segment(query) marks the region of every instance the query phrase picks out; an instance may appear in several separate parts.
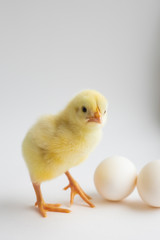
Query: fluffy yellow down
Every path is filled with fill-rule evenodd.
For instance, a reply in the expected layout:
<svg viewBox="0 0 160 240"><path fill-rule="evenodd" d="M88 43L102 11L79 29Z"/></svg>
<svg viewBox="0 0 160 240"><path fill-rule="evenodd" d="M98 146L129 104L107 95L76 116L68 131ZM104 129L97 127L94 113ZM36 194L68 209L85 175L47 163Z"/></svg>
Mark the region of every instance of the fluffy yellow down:
<svg viewBox="0 0 160 240"><path fill-rule="evenodd" d="M92 111L96 111L97 105L104 113L106 106L106 99L99 93L95 91L91 90L86 90L76 96L66 107L63 111L56 115L51 115L43 116L29 131L26 135L23 142L22 147L23 155L28 167L31 178L33 182L41 183L42 182L56 177L62 174L71 168L77 165L86 159L88 155L98 143L100 139L101 135L101 128L100 124L94 123L86 123L84 117L79 109L82 105L86 104L88 109L90 109L87 114L91 114Z"/></svg>

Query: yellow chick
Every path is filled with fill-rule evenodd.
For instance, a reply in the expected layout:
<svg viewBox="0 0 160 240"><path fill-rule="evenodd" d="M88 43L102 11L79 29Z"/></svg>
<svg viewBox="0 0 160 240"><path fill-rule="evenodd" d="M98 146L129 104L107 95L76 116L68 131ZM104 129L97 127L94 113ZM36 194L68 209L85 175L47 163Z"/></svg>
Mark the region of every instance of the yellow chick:
<svg viewBox="0 0 160 240"><path fill-rule="evenodd" d="M44 202L41 191L40 186L43 181L49 180L65 173L69 181L69 185L63 189L71 188L71 197L70 202L72 205L75 194L78 194L90 207L94 207L94 204L89 200L90 198L73 178L70 174L68 170L84 161L100 140L102 132L102 127L106 120L107 101L105 97L95 90L84 90L74 97L68 104L65 109L56 115L50 115L44 116L35 123L25 136L22 146L22 152L28 168L33 186L35 191L37 200L35 204L38 208L42 216L46 218L46 211L67 212L71 210L60 208L60 204L48 204Z"/></svg>

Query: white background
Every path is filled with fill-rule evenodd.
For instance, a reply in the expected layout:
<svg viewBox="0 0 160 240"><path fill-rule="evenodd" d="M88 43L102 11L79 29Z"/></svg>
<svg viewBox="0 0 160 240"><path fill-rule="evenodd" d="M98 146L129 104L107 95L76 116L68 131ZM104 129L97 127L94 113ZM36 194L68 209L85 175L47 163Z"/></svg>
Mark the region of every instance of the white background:
<svg viewBox="0 0 160 240"><path fill-rule="evenodd" d="M160 37L160 0L150 0L94 0L76 1L32 0L24 1L0 0L0 109L1 113L0 136L1 149L0 162L0 239L6 240L33 239L106 239L110 240L121 239L160 239L160 210L147 207L142 201L135 190L127 199L120 203L113 203L102 200L96 191L93 181L93 176L95 169L102 160L108 156L118 154L129 158L136 165L138 173L144 165L150 161L160 158ZM86 162L70 171L80 184L93 198L96 208L92 209L86 206L77 195L75 199L75 204L71 207L72 213L68 214L56 213L49 213L47 218L42 218L34 207L35 197L26 167L21 154L21 143L26 132L39 116L46 113L55 113L64 107L68 100L79 91L88 88L95 89L103 93L109 100L108 122L104 129L103 140ZM52 203L61 202L63 207L69 207L69 191L61 191L68 182L67 178L63 175L54 180L43 184L42 188L45 200Z"/></svg>

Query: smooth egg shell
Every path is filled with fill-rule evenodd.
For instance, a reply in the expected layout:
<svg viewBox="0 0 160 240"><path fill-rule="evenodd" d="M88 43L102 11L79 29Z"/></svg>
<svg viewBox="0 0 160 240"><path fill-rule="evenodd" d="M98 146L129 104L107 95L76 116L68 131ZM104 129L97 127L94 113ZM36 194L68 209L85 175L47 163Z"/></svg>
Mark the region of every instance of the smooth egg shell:
<svg viewBox="0 0 160 240"><path fill-rule="evenodd" d="M124 157L118 156L114 156L108 158L101 162L97 168L96 168L94 176L94 181L96 188L100 195L106 199L114 201L118 201L121 200L129 195L133 190L135 186L137 177L137 172L135 167L131 161Z"/></svg>
<svg viewBox="0 0 160 240"><path fill-rule="evenodd" d="M137 181L137 187L139 194L143 201L147 203L149 205L155 207L160 207L160 160L157 160L153 161L144 166L140 173L139 174Z"/></svg>

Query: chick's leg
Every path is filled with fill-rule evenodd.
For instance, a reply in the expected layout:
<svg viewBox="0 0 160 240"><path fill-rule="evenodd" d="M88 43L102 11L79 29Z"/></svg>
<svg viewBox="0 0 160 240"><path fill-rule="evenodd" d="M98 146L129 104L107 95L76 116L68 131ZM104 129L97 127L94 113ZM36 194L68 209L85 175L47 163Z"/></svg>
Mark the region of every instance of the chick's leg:
<svg viewBox="0 0 160 240"><path fill-rule="evenodd" d="M35 206L38 206L40 212L43 217L44 217L48 216L46 215L46 211L60 212L69 213L70 211L71 210L60 208L59 209L60 204L48 204L44 202L41 191L40 186L40 184L34 183L32 182L36 195L37 199L37 203L36 201Z"/></svg>
<svg viewBox="0 0 160 240"><path fill-rule="evenodd" d="M90 201L88 200L92 198L86 194L79 185L70 174L68 171L66 172L65 173L69 181L69 184L63 189L66 190L69 188L71 188L71 193L70 204L73 204L74 196L77 194L79 194L82 199L91 207L95 207L93 203Z"/></svg>

